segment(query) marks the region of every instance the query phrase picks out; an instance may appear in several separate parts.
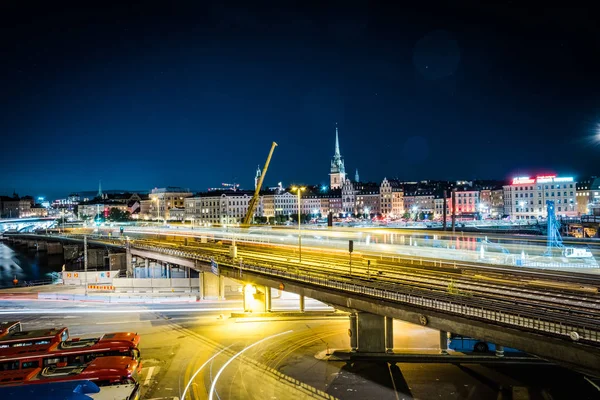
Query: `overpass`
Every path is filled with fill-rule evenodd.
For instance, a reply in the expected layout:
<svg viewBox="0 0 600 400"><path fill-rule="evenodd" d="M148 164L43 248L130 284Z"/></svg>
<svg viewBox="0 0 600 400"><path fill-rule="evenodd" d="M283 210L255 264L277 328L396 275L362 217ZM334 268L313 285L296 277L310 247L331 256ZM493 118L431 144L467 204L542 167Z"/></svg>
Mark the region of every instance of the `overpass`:
<svg viewBox="0 0 600 400"><path fill-rule="evenodd" d="M489 280L482 282L467 275L454 264L444 264L435 260L422 259L415 265L407 265L403 262L360 263L349 271L347 261L339 262L342 258L313 249L306 249L301 264L295 256L292 250L262 243L240 246L233 241L230 246L206 243L171 242L167 235L158 239L133 241L98 239L97 242L123 248L142 257L148 257L187 266L203 273L210 273L212 260L218 264L218 274L245 282L256 290L255 297L265 312L270 310L270 288L278 288L327 303L337 308L351 313L349 330L351 347L359 354L384 354L392 348L392 319L399 319L446 332L452 332L505 346L516 348L594 376L600 376L600 307L597 292L590 291L589 295L552 289L552 287L529 289L508 280ZM450 279L451 286L445 284L446 274L456 277ZM61 238L44 237L48 240L56 240ZM68 240L83 240L80 236ZM21 237L30 237L34 235L17 235ZM35 235L38 240L45 236Z"/></svg>
<svg viewBox="0 0 600 400"><path fill-rule="evenodd" d="M56 222L55 218L14 218L12 219L0 219L0 233L8 231L26 232L30 232L39 229L47 229L55 226Z"/></svg>

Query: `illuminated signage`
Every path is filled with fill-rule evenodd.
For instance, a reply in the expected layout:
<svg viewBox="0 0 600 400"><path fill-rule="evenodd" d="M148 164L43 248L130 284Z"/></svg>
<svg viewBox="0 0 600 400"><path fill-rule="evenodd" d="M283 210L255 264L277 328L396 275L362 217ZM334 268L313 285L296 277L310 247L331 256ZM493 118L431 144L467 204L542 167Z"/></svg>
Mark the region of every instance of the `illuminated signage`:
<svg viewBox="0 0 600 400"><path fill-rule="evenodd" d="M561 182L573 182L573 177L556 177L556 175L551 175L553 176L538 176L537 178L537 182L540 183Z"/></svg>
<svg viewBox="0 0 600 400"><path fill-rule="evenodd" d="M553 182L553 179L557 176L555 175L550 175L546 176L539 176L537 177L537 181L538 183L542 183Z"/></svg>
<svg viewBox="0 0 600 400"><path fill-rule="evenodd" d="M517 178L513 178L512 184L514 185L521 184L530 184L535 183L535 179L528 177L515 177Z"/></svg>

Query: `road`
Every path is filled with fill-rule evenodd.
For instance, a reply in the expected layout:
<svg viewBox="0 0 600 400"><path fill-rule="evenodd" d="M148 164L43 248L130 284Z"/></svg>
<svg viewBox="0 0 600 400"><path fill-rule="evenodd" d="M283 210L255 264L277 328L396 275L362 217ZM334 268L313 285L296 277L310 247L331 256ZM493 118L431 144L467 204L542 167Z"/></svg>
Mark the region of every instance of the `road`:
<svg viewBox="0 0 600 400"><path fill-rule="evenodd" d="M111 306L86 303L23 301L4 301L0 303L0 320L21 319L26 329L65 325L70 327L71 336L92 336L115 331L136 331L142 336L141 347L144 369L141 377L145 399L166 399L181 398L187 386L187 399L208 399L214 382L213 399L309 399L307 388L312 387L341 399L486 399L511 398L513 392L528 393L531 398L597 398L599 392L579 375L553 366L496 366L416 364L356 363L351 365L327 359L326 354L334 349L345 349L349 346L347 334L348 317L323 318L229 318L229 310L242 310L240 301L207 301L196 304ZM395 351L418 352L437 352L439 332L395 320ZM307 307L319 308L317 303L307 301Z"/></svg>

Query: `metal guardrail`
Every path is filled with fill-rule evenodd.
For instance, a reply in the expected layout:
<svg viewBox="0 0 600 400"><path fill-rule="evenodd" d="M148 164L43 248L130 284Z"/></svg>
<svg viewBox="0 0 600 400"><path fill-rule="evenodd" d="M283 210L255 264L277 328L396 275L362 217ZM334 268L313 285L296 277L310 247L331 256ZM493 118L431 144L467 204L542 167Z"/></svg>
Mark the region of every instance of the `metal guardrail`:
<svg viewBox="0 0 600 400"><path fill-rule="evenodd" d="M524 328L531 331L550 333L557 336L574 340L583 340L600 344L600 331L590 326L570 324L548 318L532 317L525 314L509 312L501 308L490 305L485 307L473 305L459 299L455 301L442 300L411 293L406 289L399 287L394 290L376 288L354 283L349 283L334 279L295 273L279 270L271 266L244 264L240 267L232 262L231 258L222 256L205 256L195 253L147 245L136 245L131 247L146 249L165 254L209 262L213 259L233 269L239 269L252 271L267 275L310 284L316 286L333 289L349 293L364 295L374 298L387 300L460 316L469 316L482 320L510 326Z"/></svg>
<svg viewBox="0 0 600 400"><path fill-rule="evenodd" d="M522 313L515 313L494 305L476 306L462 299L451 300L435 298L412 293L409 288L396 287L392 290L371 287L361 284L343 282L341 277L335 278L293 273L275 268L271 265L258 263L254 265L244 262L241 269L258 272L262 274L310 284L313 285L367 296L420 307L426 309L440 311L459 316L470 316L485 321L524 328L531 331L549 333L564 338L569 338L573 340L583 340L595 343L600 343L600 331L593 323L589 326L581 324L569 324L549 317L533 316ZM197 253L137 243L130 247L149 250L165 254L209 262L213 259L224 265L236 270L241 268L229 257L220 255L206 256ZM121 245L125 248L125 243L113 239Z"/></svg>

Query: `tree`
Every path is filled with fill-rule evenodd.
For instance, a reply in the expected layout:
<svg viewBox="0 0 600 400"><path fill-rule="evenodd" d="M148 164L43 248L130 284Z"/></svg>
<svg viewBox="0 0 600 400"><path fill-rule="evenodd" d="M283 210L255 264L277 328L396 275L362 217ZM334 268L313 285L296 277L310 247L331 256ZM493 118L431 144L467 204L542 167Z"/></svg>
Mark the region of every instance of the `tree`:
<svg viewBox="0 0 600 400"><path fill-rule="evenodd" d="M129 221L130 219L130 213L127 211L123 211L115 207L114 207L110 209L108 217L109 220L114 222L118 222Z"/></svg>

